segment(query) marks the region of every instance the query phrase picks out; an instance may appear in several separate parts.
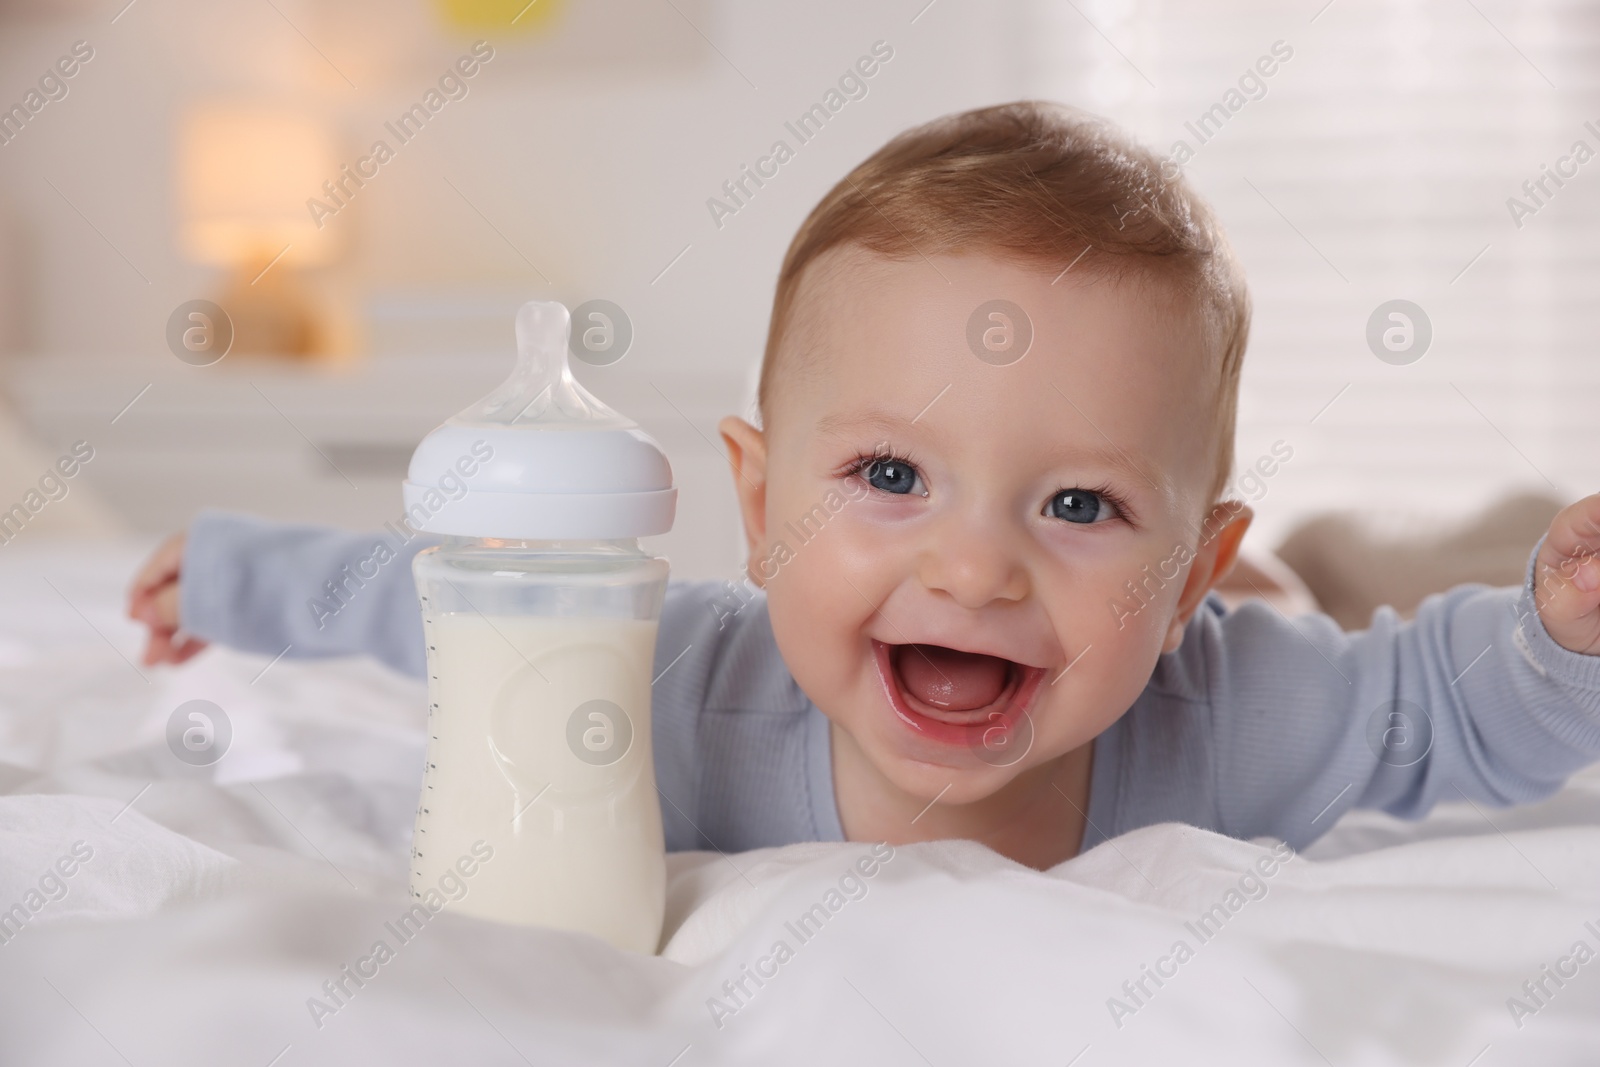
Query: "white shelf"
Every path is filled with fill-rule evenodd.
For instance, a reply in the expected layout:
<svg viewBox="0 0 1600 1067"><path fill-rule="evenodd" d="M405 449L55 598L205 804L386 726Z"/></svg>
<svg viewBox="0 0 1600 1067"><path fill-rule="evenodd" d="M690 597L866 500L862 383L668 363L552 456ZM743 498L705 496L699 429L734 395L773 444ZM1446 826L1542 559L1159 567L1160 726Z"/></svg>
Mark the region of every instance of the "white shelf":
<svg viewBox="0 0 1600 1067"><path fill-rule="evenodd" d="M426 432L486 393L508 373L514 357L505 354L376 356L345 366L327 367L231 357L212 367L195 368L164 355L20 357L0 365L4 390L28 433L47 449L64 450L80 438L93 444L97 454L82 476L135 530L154 533L174 529L203 507L218 507L287 520L369 529L401 515L399 486L410 451ZM663 445L673 464L680 495L677 528L654 544L672 559L678 577L732 577L742 557L734 496L716 438L716 420L740 407L739 383L700 375L653 375L625 361L611 368L580 368L586 387L642 424Z"/></svg>

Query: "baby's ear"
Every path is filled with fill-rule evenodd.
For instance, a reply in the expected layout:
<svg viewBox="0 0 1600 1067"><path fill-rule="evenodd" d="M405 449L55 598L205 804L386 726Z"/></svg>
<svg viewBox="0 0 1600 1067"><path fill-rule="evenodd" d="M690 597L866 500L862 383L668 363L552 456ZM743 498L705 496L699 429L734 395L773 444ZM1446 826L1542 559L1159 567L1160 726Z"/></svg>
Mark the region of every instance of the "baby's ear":
<svg viewBox="0 0 1600 1067"><path fill-rule="evenodd" d="M1200 540L1174 615L1164 638L1162 652L1172 652L1180 646L1186 626L1213 587L1227 575L1237 558L1241 542L1253 519L1253 510L1238 500L1216 504L1201 525Z"/></svg>
<svg viewBox="0 0 1600 1067"><path fill-rule="evenodd" d="M720 421L718 428L727 451L746 536L748 560L764 559L766 553L766 514L767 447L763 432L741 417L729 416ZM752 572L750 576L752 583L762 584L760 576Z"/></svg>

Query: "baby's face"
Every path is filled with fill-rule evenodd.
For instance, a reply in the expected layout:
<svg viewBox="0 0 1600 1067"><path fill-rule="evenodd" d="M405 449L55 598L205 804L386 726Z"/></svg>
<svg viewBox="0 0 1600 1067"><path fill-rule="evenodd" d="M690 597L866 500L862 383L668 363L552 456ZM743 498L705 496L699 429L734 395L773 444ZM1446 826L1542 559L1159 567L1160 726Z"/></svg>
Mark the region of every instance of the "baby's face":
<svg viewBox="0 0 1600 1067"><path fill-rule="evenodd" d="M991 795L1021 773L1086 744L1129 708L1209 586L1209 571L1185 565L1199 540L1216 458L1215 382L1198 313L1157 282L1114 282L1075 272L1060 278L986 254L893 261L845 249L818 261L800 294L792 340L761 437L766 459L740 472L754 575L764 582L777 643L798 684L886 779L910 795L961 803ZM969 316L997 297L1022 307L1033 327L1032 348L1010 366L980 359L969 342Z"/></svg>

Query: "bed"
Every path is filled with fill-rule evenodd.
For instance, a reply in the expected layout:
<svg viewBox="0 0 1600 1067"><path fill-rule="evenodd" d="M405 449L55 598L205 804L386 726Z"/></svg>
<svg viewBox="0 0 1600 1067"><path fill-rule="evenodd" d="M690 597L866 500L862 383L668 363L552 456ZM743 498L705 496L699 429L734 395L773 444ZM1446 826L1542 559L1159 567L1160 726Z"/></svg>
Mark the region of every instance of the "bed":
<svg viewBox="0 0 1600 1067"><path fill-rule="evenodd" d="M624 954L586 936L494 925L444 911L421 925L404 926L406 855L423 751L423 688L366 661L275 662L213 649L179 671L137 668L138 631L120 615L123 583L149 545L129 540L18 542L0 549L0 1064L220 1065L625 1063L669 1067L722 1063L1041 1064L1259 1063L1472 1065L1596 1063L1600 1048L1600 774L1586 773L1546 804L1508 812L1446 805L1418 825L1357 813L1301 855L1169 824L1117 838L1044 874L1023 869L970 842L901 847L842 895L841 882L870 845L804 845L733 855L694 853L671 856L667 934L659 957ZM225 708L234 733L227 756L210 768L180 764L164 740L171 709L197 698Z"/></svg>

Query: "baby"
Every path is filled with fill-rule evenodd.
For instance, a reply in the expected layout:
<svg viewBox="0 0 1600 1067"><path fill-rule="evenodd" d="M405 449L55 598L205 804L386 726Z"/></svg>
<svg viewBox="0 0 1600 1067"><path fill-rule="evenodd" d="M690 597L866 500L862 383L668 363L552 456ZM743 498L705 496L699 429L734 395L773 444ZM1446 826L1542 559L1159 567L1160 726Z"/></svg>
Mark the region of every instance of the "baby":
<svg viewBox="0 0 1600 1067"><path fill-rule="evenodd" d="M1175 820L1244 838L1269 835L1302 847L1356 806L1419 818L1440 800L1522 803L1548 795L1600 752L1600 496L1567 507L1534 551L1523 588L1462 587L1427 600L1410 623L1384 608L1356 635L1315 614L1292 624L1264 602L1229 611L1211 589L1230 570L1252 513L1228 498L1238 381L1251 313L1241 272L1208 208L1152 154L1107 123L1059 106L1020 102L947 117L898 136L834 187L800 227L781 268L759 389L760 427L732 416L720 423L741 507L753 588L713 582L674 585L663 612L655 669L653 737L669 848L740 850L807 840L973 839L1040 870L1137 826ZM369 654L421 676L423 640L408 561L429 539L343 533L207 512L149 562L132 589L130 612L152 628L147 662L182 662L210 640L274 656ZM352 571L382 543L398 561Z"/></svg>

